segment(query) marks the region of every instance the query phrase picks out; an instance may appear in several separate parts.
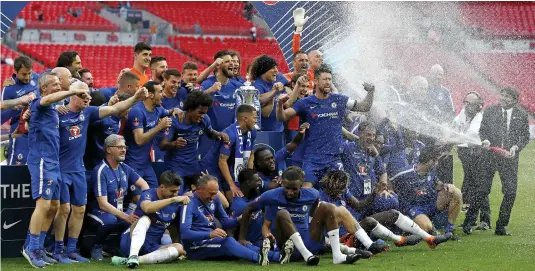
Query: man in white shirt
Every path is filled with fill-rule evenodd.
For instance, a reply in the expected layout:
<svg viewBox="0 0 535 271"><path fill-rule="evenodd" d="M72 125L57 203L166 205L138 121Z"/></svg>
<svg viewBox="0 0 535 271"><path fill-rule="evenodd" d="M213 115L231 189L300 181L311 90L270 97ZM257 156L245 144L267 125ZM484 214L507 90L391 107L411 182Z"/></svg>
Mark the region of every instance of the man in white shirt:
<svg viewBox="0 0 535 271"><path fill-rule="evenodd" d="M477 177L480 172L481 156L481 147L467 143L457 145L457 152L463 166L464 178L462 187L463 203L464 201L463 211L470 207L476 193L478 184ZM480 142L479 132L483 115L482 111L484 103L483 99L479 93L475 92L468 92L463 99L463 108L459 114L455 117L454 122L457 127L463 136L470 138L472 142ZM490 209L488 196L483 199L481 204L480 217L480 226L476 229L481 230L486 230L490 229Z"/></svg>

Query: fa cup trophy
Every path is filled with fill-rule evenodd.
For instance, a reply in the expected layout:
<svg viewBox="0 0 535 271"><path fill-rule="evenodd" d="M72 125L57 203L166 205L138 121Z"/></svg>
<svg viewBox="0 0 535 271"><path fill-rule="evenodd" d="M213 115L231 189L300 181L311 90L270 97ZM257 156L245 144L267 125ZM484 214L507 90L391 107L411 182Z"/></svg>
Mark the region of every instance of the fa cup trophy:
<svg viewBox="0 0 535 271"><path fill-rule="evenodd" d="M247 104L252 106L256 109L257 113L257 122L255 126L256 130L260 130L261 124L260 126L261 116L261 109L259 97L259 90L252 86L250 82L245 82L243 86L236 90L235 94L236 96L236 110L242 104Z"/></svg>

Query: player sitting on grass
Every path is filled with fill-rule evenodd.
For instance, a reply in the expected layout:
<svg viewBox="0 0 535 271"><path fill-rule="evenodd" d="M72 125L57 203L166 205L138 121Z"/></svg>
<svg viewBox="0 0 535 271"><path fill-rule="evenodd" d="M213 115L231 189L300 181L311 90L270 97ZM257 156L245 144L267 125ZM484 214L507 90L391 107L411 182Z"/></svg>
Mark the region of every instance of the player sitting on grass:
<svg viewBox="0 0 535 271"><path fill-rule="evenodd" d="M165 171L159 178L160 187L147 190L143 192L134 214L139 217L138 221L132 224L131 228L124 232L121 238L121 254L124 256L130 255L128 258L120 257L112 257L112 265L127 265L128 268L136 268L141 264L153 264L172 261L176 259L181 255L186 254L181 244L177 243L173 243L169 245L161 245L161 240L165 231L178 215L180 205L190 203L189 197L185 196L177 196L182 181L178 175L170 171Z"/></svg>

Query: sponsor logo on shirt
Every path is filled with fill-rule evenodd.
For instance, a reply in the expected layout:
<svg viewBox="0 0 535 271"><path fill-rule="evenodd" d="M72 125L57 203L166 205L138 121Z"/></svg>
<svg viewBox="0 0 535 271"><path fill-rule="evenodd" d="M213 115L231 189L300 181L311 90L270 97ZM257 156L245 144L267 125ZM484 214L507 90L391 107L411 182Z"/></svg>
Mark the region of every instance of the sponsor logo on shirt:
<svg viewBox="0 0 535 271"><path fill-rule="evenodd" d="M225 107L230 109L234 109L236 103L221 103L216 101L212 104L216 107Z"/></svg>
<svg viewBox="0 0 535 271"><path fill-rule="evenodd" d="M332 118L338 118L338 112L331 112L329 113L313 114L311 114L311 116L313 119L318 118L323 118L327 117Z"/></svg>

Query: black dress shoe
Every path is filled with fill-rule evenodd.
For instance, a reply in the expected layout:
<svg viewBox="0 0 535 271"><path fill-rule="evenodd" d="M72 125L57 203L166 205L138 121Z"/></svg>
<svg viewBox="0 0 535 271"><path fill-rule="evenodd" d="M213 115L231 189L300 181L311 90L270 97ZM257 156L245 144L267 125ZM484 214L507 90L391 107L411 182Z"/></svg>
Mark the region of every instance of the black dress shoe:
<svg viewBox="0 0 535 271"><path fill-rule="evenodd" d="M509 232L505 229L496 229L495 231L495 235L504 236L512 236L512 233Z"/></svg>

